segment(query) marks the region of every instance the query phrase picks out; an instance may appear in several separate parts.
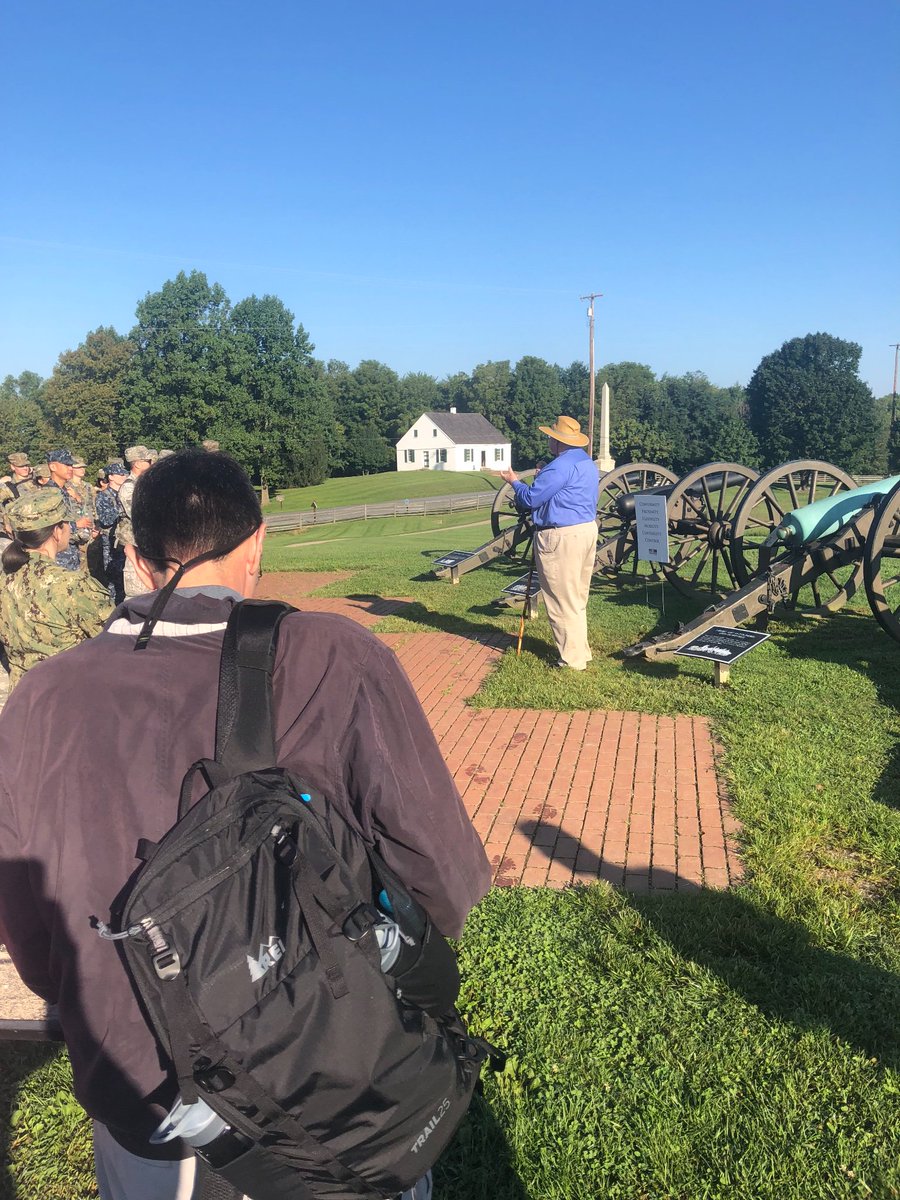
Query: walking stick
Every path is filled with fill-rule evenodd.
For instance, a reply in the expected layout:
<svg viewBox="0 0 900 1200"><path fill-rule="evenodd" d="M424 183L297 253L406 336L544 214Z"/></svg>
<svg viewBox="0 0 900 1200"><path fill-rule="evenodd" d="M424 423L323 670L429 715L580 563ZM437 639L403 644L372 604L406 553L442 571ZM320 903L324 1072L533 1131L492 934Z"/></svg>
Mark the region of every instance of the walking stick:
<svg viewBox="0 0 900 1200"><path fill-rule="evenodd" d="M525 602L520 622L516 655L519 659L521 652L526 616L530 610L531 598L531 586L535 568L534 555L534 545L532 542L532 562L527 581Z"/></svg>

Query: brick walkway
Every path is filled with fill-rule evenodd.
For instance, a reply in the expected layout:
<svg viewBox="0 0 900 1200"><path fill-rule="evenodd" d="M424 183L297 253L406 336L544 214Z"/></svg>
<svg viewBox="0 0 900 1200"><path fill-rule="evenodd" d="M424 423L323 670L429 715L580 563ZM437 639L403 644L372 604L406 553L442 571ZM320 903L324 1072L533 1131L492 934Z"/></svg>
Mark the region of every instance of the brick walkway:
<svg viewBox="0 0 900 1200"><path fill-rule="evenodd" d="M630 890L691 890L700 886L727 887L741 876L735 840L738 828L716 776L714 743L706 719L599 711L552 712L529 709L471 709L466 703L511 639L500 632L480 641L440 632L379 635L394 649L412 681L492 863L496 885L557 885L601 879ZM346 600L303 597L303 609L343 613L369 626L402 609L403 601L364 597Z"/></svg>
<svg viewBox="0 0 900 1200"><path fill-rule="evenodd" d="M717 783L714 746L707 721L701 718L652 716L595 710L566 713L528 709L472 709L466 703L512 639L498 632L480 641L440 632L379 635L395 651L411 679L493 865L495 885L562 886L601 879L630 890L693 890L700 886L726 887L741 877L735 842L738 826ZM336 576L266 576L259 594L293 600L306 610L337 612L370 627L403 609L405 601L362 596L344 599L309 598L308 593ZM0 946L0 1018L37 1021L45 1015L45 1006L23 986ZM0 707L5 696L5 674L0 670Z"/></svg>

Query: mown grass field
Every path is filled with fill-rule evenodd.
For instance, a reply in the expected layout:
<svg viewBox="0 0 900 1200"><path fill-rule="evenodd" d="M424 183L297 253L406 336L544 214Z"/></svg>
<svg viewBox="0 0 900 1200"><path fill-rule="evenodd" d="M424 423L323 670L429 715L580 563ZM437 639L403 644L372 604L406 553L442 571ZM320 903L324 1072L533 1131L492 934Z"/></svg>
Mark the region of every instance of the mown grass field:
<svg viewBox="0 0 900 1200"><path fill-rule="evenodd" d="M362 476L329 479L318 487L290 488L277 493L284 497L283 504L272 502L264 508L265 512L309 510L313 499L321 509L394 500L419 499L425 497L495 491L504 485L496 473L479 471L459 472L422 470L403 472L392 471Z"/></svg>
<svg viewBox="0 0 900 1200"><path fill-rule="evenodd" d="M730 893L622 895L602 884L563 892L505 888L492 893L471 916L460 946L464 978L462 1004L474 1029L508 1050L507 1071L492 1077L437 1172L436 1200L594 1200L799 1200L900 1197L897 1126L900 1115L900 651L860 603L831 619L772 623L772 639L734 666L730 690L712 689L710 665L687 660L651 664L621 659L620 648L698 611L667 588L665 617L660 612L660 586L600 584L591 599L590 622L595 661L584 675L551 672L549 630L543 617L529 625L521 660L508 651L475 703L556 708L606 707L709 716L724 747L726 781L744 828L745 885ZM332 593L412 597L413 606L381 627L444 629L475 636L497 628L516 631L518 613L493 609L490 602L523 566L498 562L464 576L459 587L431 578L427 567L438 552L486 541L485 527L451 527L412 517L408 526L382 522L270 538L265 561L267 569L354 570ZM0 1049L0 1101L15 1110L6 1196L91 1197L86 1124L69 1096L64 1056Z"/></svg>

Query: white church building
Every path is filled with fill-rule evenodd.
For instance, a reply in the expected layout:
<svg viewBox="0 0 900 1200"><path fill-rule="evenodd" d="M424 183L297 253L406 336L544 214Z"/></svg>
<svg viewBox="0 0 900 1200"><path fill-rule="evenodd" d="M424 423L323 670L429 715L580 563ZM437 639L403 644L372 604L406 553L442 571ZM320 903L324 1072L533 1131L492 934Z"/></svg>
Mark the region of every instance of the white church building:
<svg viewBox="0 0 900 1200"><path fill-rule="evenodd" d="M432 412L422 414L396 444L397 471L428 470L464 471L471 470L502 470L511 467L511 443L482 414L468 413L457 413L454 408L447 412Z"/></svg>

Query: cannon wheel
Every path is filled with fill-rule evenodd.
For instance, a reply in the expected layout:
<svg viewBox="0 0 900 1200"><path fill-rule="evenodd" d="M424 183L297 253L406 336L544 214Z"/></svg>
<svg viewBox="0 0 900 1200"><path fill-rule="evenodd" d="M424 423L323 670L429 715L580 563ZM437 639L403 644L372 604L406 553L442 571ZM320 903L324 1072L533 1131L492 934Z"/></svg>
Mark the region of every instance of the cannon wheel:
<svg viewBox="0 0 900 1200"><path fill-rule="evenodd" d="M710 602L723 597L739 585L731 560L730 543L735 515L747 490L759 478L756 471L736 463L720 462L703 465L679 480L668 498L667 513L669 536L670 562L661 566L666 578L681 594Z"/></svg>
<svg viewBox="0 0 900 1200"><path fill-rule="evenodd" d="M732 542L732 559L740 584L745 585L752 577L765 573L772 552L762 543L788 512L857 487L850 474L833 465L819 460L797 460L779 466L762 475L747 494L735 518ZM837 574L824 573L817 581L784 600L787 607L825 614L837 611L858 587L862 563L856 568L844 568Z"/></svg>
<svg viewBox="0 0 900 1200"><path fill-rule="evenodd" d="M516 526L512 545L507 553L511 555L516 554L526 557L530 548L534 532L530 514L520 512L515 506L515 493L511 484L505 483L495 495L492 507L491 518L491 525L493 536L498 537L512 526Z"/></svg>
<svg viewBox="0 0 900 1200"><path fill-rule="evenodd" d="M619 466L601 476L599 489L597 518L599 531L598 558L602 563L599 569L604 573L618 577L629 571L632 577L638 577L638 568L636 529L633 521L622 517L618 509L618 502L623 496L663 486L675 485L677 477L667 467L649 463L631 463Z"/></svg>
<svg viewBox="0 0 900 1200"><path fill-rule="evenodd" d="M864 557L864 578L866 591L872 611L879 623L895 640L900 641L900 561L900 483L882 501L878 515L869 532Z"/></svg>

